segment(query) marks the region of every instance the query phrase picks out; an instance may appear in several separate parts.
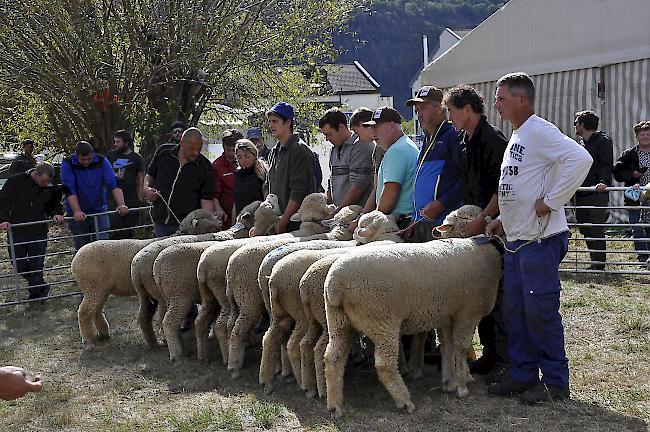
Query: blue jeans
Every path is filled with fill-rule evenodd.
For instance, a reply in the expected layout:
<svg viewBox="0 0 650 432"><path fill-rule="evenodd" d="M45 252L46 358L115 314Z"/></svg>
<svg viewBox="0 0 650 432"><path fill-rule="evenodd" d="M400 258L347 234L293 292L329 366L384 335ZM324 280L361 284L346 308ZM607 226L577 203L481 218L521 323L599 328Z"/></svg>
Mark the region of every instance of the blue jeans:
<svg viewBox="0 0 650 432"><path fill-rule="evenodd" d="M44 262L47 245L47 234L20 234L13 232L14 253L14 257L16 261L16 270L28 283L29 299L44 297L48 295L49 290L49 286L45 284L43 274ZM8 247L9 255L12 256L10 244ZM16 244L16 243L29 242L26 244Z"/></svg>
<svg viewBox="0 0 650 432"><path fill-rule="evenodd" d="M510 359L510 374L512 379L521 382L531 383L539 380L539 370L543 373L542 382L558 388L568 388L569 383L568 362L564 346L564 332L560 312L560 282L558 268L568 249L568 232L563 232L552 236L539 243L534 242L523 247L516 253L506 252L504 259L504 293L502 307L508 338L508 352ZM525 242L521 241L508 242L508 249L514 250Z"/></svg>
<svg viewBox="0 0 650 432"><path fill-rule="evenodd" d="M635 240L641 238L646 238L650 237L650 229L637 226L633 226L632 229L634 241L634 246L638 256L638 260L641 262L645 262L649 256L650 250L650 246L647 241L643 240ZM628 216L630 224L638 224L640 221L641 210L635 209L637 210L628 210Z"/></svg>
<svg viewBox="0 0 650 432"><path fill-rule="evenodd" d="M156 237L166 237L175 234L178 229L178 225L158 223L154 223L154 233Z"/></svg>
<svg viewBox="0 0 650 432"><path fill-rule="evenodd" d="M110 225L109 215L100 215L98 216L88 217L82 222L78 222L73 220L69 221L69 227L74 237L73 238L76 251L86 244L90 243L96 240L105 240L109 239L109 234L108 232ZM95 226L95 217L97 220L97 230Z"/></svg>

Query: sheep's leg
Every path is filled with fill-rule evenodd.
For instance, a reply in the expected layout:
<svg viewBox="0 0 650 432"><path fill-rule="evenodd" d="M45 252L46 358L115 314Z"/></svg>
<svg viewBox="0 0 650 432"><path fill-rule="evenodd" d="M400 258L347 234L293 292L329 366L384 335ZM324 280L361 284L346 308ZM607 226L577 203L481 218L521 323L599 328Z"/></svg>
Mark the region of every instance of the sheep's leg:
<svg viewBox="0 0 650 432"><path fill-rule="evenodd" d="M191 296L184 296L180 295L180 288L176 293L177 296L170 301L162 322L165 338L167 342L171 362L182 358L184 350L182 340L180 336L180 327L183 320L187 315L193 303Z"/></svg>
<svg viewBox="0 0 650 432"><path fill-rule="evenodd" d="M451 325L448 325L437 329L438 336L440 340L441 362L442 388L443 392L453 392L457 390L457 385L455 377L454 344Z"/></svg>
<svg viewBox="0 0 650 432"><path fill-rule="evenodd" d="M287 382L292 382L293 377L292 374L293 373L286 346L286 341L283 341L280 348L281 360L280 370L281 376L284 382L289 383Z"/></svg>
<svg viewBox="0 0 650 432"><path fill-rule="evenodd" d="M255 308L254 310L246 311L241 310L233 327L229 342L228 364L227 368L231 375L232 380L240 377L240 371L243 366L245 350L245 341L248 336L250 331L260 319L262 312L260 308Z"/></svg>
<svg viewBox="0 0 650 432"><path fill-rule="evenodd" d="M272 317L269 327L265 333L262 342L263 347L259 375L259 383L264 385L264 390L266 394L270 394L273 390L273 381L277 365L279 361L280 347L283 335L291 324L288 318L281 320Z"/></svg>
<svg viewBox="0 0 650 432"><path fill-rule="evenodd" d="M463 320L456 321L452 330L453 340L454 346L455 370L457 385L456 395L461 398L466 396L470 393L467 388L467 383L470 376L469 369L467 363L467 354L471 346L473 335L478 322Z"/></svg>
<svg viewBox="0 0 650 432"><path fill-rule="evenodd" d="M107 320L104 312L104 308L107 302L108 298L108 294L103 297L101 301L98 305L94 317L94 324L97 331L97 340L106 340L110 339L110 326Z"/></svg>
<svg viewBox="0 0 650 432"><path fill-rule="evenodd" d="M154 347L158 346L158 342L153 330L152 320L157 309L158 303L154 300L147 296L139 295L139 299L140 305L138 313L137 320L146 342L150 347Z"/></svg>
<svg viewBox="0 0 650 432"><path fill-rule="evenodd" d="M299 345L301 366L302 384L308 398L314 398L318 393L315 373L314 354L314 347L321 333L320 325L314 320L310 324L307 332L300 341Z"/></svg>
<svg viewBox="0 0 650 432"><path fill-rule="evenodd" d="M326 383L325 370L324 357L329 339L329 335L327 328L323 328L323 332L319 338L313 350L316 381L319 397L322 398L326 396Z"/></svg>
<svg viewBox="0 0 650 432"><path fill-rule="evenodd" d="M325 352L324 359L326 381L327 403L328 410L334 418L340 418L343 414L343 380L345 367L352 344L353 334L353 330L346 315L342 308L330 307L328 304L326 311L328 321L329 341Z"/></svg>
<svg viewBox="0 0 650 432"><path fill-rule="evenodd" d="M287 352L293 372L293 374L299 387L303 390L305 390L303 385L301 368L300 357L300 342L307 331L307 321L303 319L295 322L295 326L287 343Z"/></svg>
<svg viewBox="0 0 650 432"><path fill-rule="evenodd" d="M168 304L166 299L160 299L158 302L157 313L158 333L160 334L163 344L166 344L166 340L164 335L163 322L165 316L168 308Z"/></svg>
<svg viewBox="0 0 650 432"><path fill-rule="evenodd" d="M101 302L101 297L92 292L85 292L84 296L78 308L78 318L80 333L82 338L82 342L85 348L93 347L95 334L94 323L94 317L99 305Z"/></svg>
<svg viewBox="0 0 650 432"><path fill-rule="evenodd" d="M410 394L398 369L399 347L400 335L399 328L395 329L385 329L382 331L379 329L373 329L373 334L368 334L375 344L375 366L379 379L390 394L394 401L398 409L402 409L409 413L413 413L415 407L411 400Z"/></svg>
<svg viewBox="0 0 650 432"><path fill-rule="evenodd" d="M407 375L409 372L409 367L405 352L404 346L402 342L402 337L400 337L399 352L399 370L402 375Z"/></svg>
<svg viewBox="0 0 650 432"><path fill-rule="evenodd" d="M209 326L216 314L216 301L209 293L210 299L208 295L204 295L202 301L202 306L195 320L195 329L197 344L197 356L200 361L206 363L209 361L209 342L208 338Z"/></svg>
<svg viewBox="0 0 650 432"><path fill-rule="evenodd" d="M230 333L228 329L228 320L230 313L230 305L226 306L223 304L221 304L221 309L217 318L214 328L215 334L219 344L223 362L224 365L226 365L228 360L228 351L229 337Z"/></svg>
<svg viewBox="0 0 650 432"><path fill-rule="evenodd" d="M411 353L409 361L409 378L415 380L419 380L422 376L423 369L424 363L424 355L425 343L427 335L427 332L423 332L414 335L412 341L411 349Z"/></svg>

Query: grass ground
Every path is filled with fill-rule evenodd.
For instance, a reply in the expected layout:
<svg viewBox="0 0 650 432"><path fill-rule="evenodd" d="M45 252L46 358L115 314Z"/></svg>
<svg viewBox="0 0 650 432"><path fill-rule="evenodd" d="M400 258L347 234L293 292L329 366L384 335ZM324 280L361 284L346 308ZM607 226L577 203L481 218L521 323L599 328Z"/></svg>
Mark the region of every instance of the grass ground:
<svg viewBox="0 0 650 432"><path fill-rule="evenodd" d="M256 431L260 430L351 431L554 431L650 431L650 289L646 276L614 277L584 275L563 279L562 307L571 372L572 400L538 407L523 406L516 400L489 397L480 379L470 386L470 396L462 401L441 392L439 371L433 366L426 366L424 379L408 383L417 410L411 416L398 412L373 370L359 368L348 371L345 382L346 414L341 421L331 422L322 400L307 400L293 383L281 384L273 395L265 396L257 383L260 349L249 349L242 378L232 381L219 361L205 367L196 361L193 332L184 333L184 339L190 355L178 363L169 363L166 348L148 349L144 343L136 322L137 303L135 298L110 299L106 312L112 328L112 339L90 351L81 351L76 315L78 297L53 300L46 305L28 308L21 306L0 308L0 363L21 366L44 376L45 386L42 393L11 402L0 402L0 431ZM212 358L219 358L214 342ZM629 261L635 257L621 256L620 261Z"/></svg>

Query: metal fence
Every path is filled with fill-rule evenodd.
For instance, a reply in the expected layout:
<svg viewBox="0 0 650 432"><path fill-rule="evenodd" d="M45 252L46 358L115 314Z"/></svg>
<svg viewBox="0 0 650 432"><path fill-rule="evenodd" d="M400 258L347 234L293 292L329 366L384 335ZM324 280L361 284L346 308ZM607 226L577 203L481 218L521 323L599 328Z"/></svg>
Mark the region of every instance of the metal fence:
<svg viewBox="0 0 650 432"><path fill-rule="evenodd" d="M140 216L139 221L135 226L115 229L101 230L98 221L98 217L115 214L116 210L102 213L88 214L86 218L94 221L94 232L86 234L73 235L69 228L68 224L56 224L52 220L15 224L11 224L6 233L6 241L0 244L0 306L6 306L38 302L58 298L81 295L70 272L70 264L75 253L74 244L74 238L84 236L92 235L95 240L99 235L130 230L140 230L143 236L150 236L152 224L148 212L151 207L130 208L129 212L138 212ZM45 240L38 240L18 242L14 241L16 228L48 224L47 248L44 255L32 255L25 257L16 257L16 248L25 245L37 243ZM26 279L30 274L42 272L46 283L32 285L31 288L50 286L49 295L44 298L28 299L28 284ZM19 271L19 261L28 260L35 258L44 258L44 265L42 270ZM73 217L66 217L66 222L72 221Z"/></svg>
<svg viewBox="0 0 650 432"><path fill-rule="evenodd" d="M650 228L650 223L633 224L628 222L620 223L609 222L604 224L582 223L572 222L576 219L572 214L576 209L603 208L594 206L576 206L571 203L566 206L571 234L568 252L561 264L560 271L565 273L619 274L624 275L649 275L645 262L639 263L633 240L643 243L647 242L650 250L650 237L632 238L632 228ZM16 246L38 242L14 242L14 228L38 224L47 224L49 228L48 245L45 255L39 255L45 259L43 271L46 283L32 287L48 285L52 288L46 300L57 298L80 295L70 271L70 264L75 252L73 242L74 238L67 225L57 225L51 220L11 225L6 234L6 242L0 244L0 307L19 304L43 301L42 298L27 300L28 287L24 276L41 270L18 272L18 261L35 257L16 258L15 251ZM110 212L87 215L95 221L94 238L101 234L133 229L142 229L141 237L150 237L152 225L148 216L149 207L129 209L141 213L140 223L133 227L100 231L97 217L114 213ZM604 270L588 269L590 265L600 263L590 259L589 253L597 250L587 248L585 240L604 240L607 246L604 252L608 258ZM594 227L601 226L606 229L606 235L604 239L582 236L579 232L579 227ZM623 215L629 210L647 210L650 219L650 206L607 206L608 211L623 210ZM611 193L624 193L625 187L612 187L605 189ZM580 188L579 191L594 191L594 188ZM74 218L65 218L68 222Z"/></svg>

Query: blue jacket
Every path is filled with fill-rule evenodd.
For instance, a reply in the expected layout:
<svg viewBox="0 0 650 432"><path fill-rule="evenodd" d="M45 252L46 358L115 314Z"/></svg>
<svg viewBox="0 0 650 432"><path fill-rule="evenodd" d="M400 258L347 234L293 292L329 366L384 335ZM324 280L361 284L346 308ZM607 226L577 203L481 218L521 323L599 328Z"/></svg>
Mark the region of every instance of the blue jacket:
<svg viewBox="0 0 650 432"><path fill-rule="evenodd" d="M75 153L70 157L65 159L61 165L61 179L66 199L66 208L68 213L72 215L72 210L68 202L67 197L71 195L76 195L81 209L85 213L97 213L107 211L107 199L106 201L107 189L112 190L118 187L117 180L114 172L109 161L102 155L94 154L91 163L87 168L80 164Z"/></svg>
<svg viewBox="0 0 650 432"><path fill-rule="evenodd" d="M447 214L460 207L461 203L459 184L461 157L460 147L458 139L459 135L451 123L445 121L440 128L435 138L427 135L418 157L418 163L414 180L415 185L414 198L414 206L413 221L422 219L419 213L428 203L438 200L444 205L445 209L433 222L437 225L441 224Z"/></svg>

